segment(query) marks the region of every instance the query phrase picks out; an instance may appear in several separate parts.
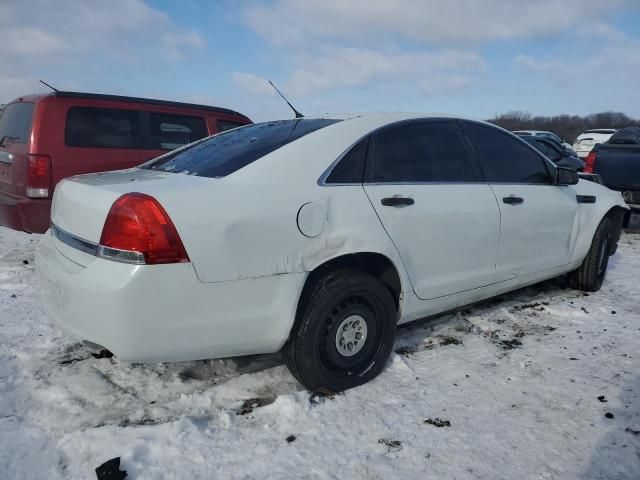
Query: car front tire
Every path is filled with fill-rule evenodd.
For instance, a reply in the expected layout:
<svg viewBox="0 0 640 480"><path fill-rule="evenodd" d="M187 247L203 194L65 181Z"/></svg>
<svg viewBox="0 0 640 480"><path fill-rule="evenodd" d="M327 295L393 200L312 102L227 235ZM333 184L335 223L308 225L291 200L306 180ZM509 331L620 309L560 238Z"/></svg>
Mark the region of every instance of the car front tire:
<svg viewBox="0 0 640 480"><path fill-rule="evenodd" d="M581 266L576 270L568 274L568 284L572 288L590 292L598 291L601 287L605 277L608 265L609 257L613 250L612 220L606 216L601 222L596 230L591 246Z"/></svg>
<svg viewBox="0 0 640 480"><path fill-rule="evenodd" d="M326 393L339 392L364 384L378 375L384 368L392 351L396 334L397 312L395 303L389 290L373 276L356 270L339 270L327 274L315 281L301 300L295 324L284 348L284 355L287 366L295 378L309 390Z"/></svg>

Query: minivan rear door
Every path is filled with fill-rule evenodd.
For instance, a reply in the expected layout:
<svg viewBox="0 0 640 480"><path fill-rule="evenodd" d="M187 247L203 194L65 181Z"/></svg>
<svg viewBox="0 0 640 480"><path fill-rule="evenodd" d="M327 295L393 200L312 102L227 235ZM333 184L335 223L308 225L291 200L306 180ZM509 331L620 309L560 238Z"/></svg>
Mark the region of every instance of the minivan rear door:
<svg viewBox="0 0 640 480"><path fill-rule="evenodd" d="M15 102L7 105L0 116L0 191L16 195L24 195L26 172L26 156L29 152L31 137L33 115L35 103L31 102Z"/></svg>

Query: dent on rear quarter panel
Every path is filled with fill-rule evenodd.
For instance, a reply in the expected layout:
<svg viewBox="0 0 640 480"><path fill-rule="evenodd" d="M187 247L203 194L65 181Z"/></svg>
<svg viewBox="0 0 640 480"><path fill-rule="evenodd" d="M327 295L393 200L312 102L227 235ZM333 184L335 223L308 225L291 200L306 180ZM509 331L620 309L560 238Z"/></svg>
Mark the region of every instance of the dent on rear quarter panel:
<svg viewBox="0 0 640 480"><path fill-rule="evenodd" d="M290 189L274 186L249 188L221 181L212 191L209 201L193 197L192 204L178 208L169 207L174 222L179 230L199 216L205 218L186 230L183 240L198 276L202 282L215 282L262 277L272 275L309 272L328 260L347 253L369 252L380 253L388 257L395 265L401 265L396 251L382 227L361 186L321 187ZM327 221L322 233L314 238L305 237L298 228L297 217L300 207L309 202L317 203L326 213ZM215 201L228 195L231 198L243 197L238 202L225 204Z"/></svg>

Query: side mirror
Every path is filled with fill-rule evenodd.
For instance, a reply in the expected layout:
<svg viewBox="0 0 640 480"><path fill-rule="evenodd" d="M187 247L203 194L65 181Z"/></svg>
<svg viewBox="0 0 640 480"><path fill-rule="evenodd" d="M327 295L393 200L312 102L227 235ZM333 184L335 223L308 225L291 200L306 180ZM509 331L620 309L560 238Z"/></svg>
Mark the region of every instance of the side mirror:
<svg viewBox="0 0 640 480"><path fill-rule="evenodd" d="M556 185L574 185L578 183L579 179L578 173L574 169L565 167L556 167Z"/></svg>

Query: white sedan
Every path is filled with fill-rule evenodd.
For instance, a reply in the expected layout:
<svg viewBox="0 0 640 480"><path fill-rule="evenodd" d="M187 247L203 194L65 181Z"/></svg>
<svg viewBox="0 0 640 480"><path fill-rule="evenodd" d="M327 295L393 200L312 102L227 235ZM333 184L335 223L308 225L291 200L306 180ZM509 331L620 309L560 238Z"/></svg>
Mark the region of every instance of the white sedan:
<svg viewBox="0 0 640 480"><path fill-rule="evenodd" d="M204 139L133 169L72 177L60 183L54 194L51 229L42 237L37 250L37 267L48 315L68 334L96 348L105 348L125 360L146 362L188 360L282 351L293 375L309 390L339 391L367 382L381 372L392 350L396 326L564 274L573 288L597 291L603 282L609 256L615 252L626 207L619 193L578 178L574 170L558 168L517 136L490 124L438 115L377 114L361 116L287 120L248 125Z"/></svg>

